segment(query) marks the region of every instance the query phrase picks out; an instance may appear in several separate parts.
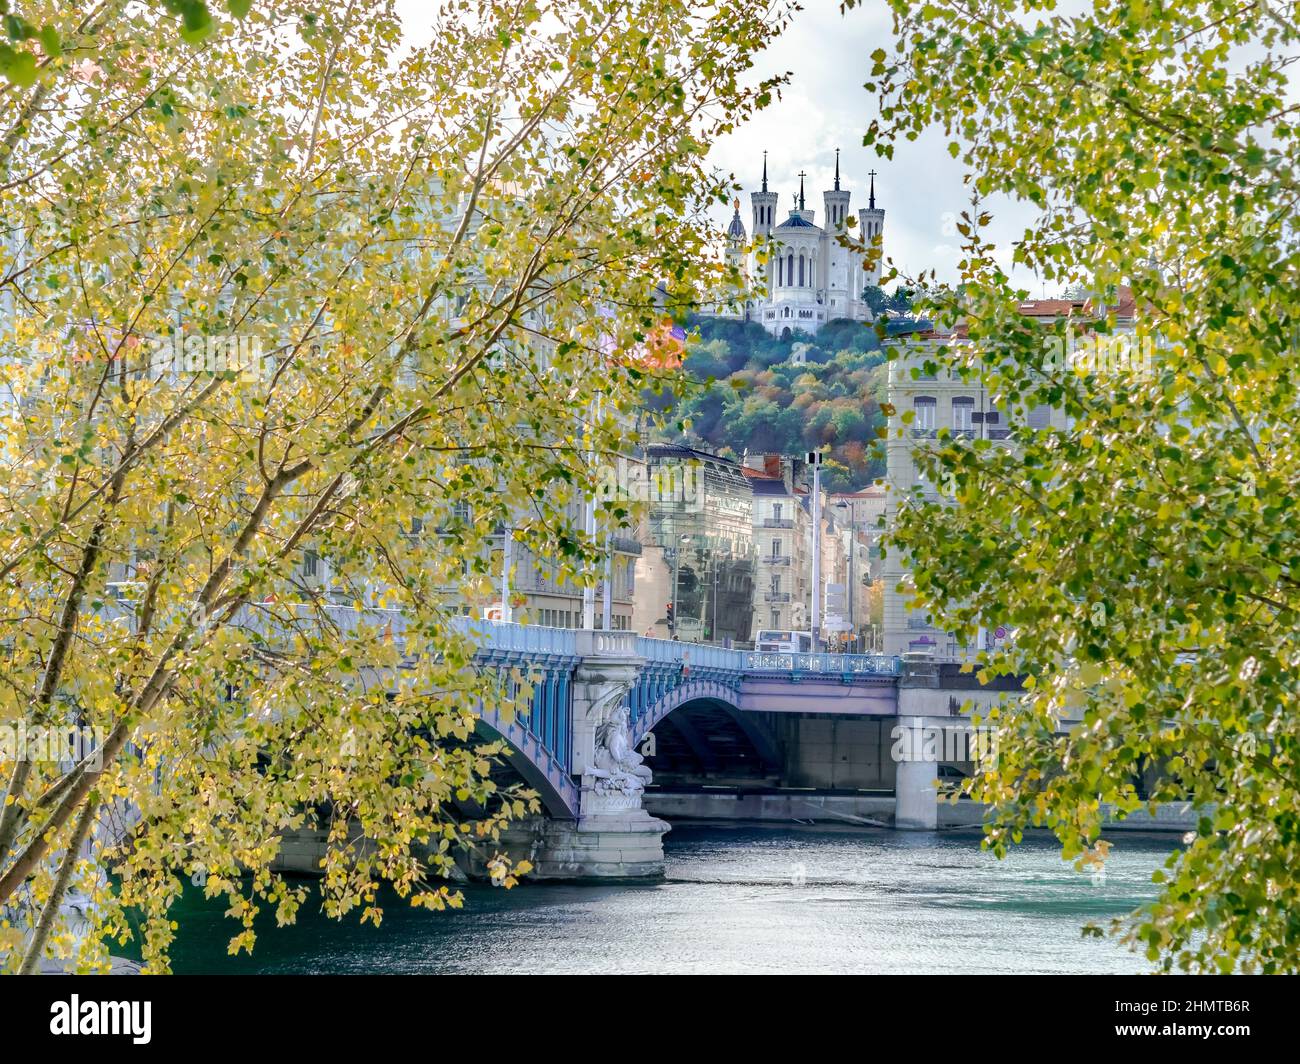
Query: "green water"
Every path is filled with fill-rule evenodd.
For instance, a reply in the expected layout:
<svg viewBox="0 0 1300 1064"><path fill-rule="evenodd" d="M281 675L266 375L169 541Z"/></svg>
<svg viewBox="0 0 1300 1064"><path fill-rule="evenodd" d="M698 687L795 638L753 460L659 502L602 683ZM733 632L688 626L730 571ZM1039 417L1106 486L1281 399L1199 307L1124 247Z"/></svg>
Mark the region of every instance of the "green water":
<svg viewBox="0 0 1300 1064"><path fill-rule="evenodd" d="M294 927L277 929L268 921L253 956L227 957L226 944L237 929L217 905L192 892L174 910L180 927L173 957L177 973L943 973L1070 973L1143 971L1145 963L1112 940L1084 939L1080 926L1127 912L1154 894L1149 876L1176 843L1175 837L1120 835L1112 850L1104 882L1097 883L1061 861L1050 839L1031 839L1002 862L979 850L977 833L910 834L853 829L692 826L677 828L666 837L667 877L654 884L595 885L532 883L509 891L469 885L464 910L439 914L413 909L394 897L386 898L382 927L330 921L309 900Z"/></svg>

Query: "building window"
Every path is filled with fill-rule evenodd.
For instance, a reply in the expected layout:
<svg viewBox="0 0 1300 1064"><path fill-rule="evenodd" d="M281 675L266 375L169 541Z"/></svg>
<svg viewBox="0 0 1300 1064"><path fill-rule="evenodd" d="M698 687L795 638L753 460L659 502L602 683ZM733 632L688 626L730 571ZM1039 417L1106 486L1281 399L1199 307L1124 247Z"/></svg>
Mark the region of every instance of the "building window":
<svg viewBox="0 0 1300 1064"><path fill-rule="evenodd" d="M968 438L973 437L974 433L974 425L973 418L975 401L973 397L960 396L952 398L952 425L955 435Z"/></svg>
<svg viewBox="0 0 1300 1064"><path fill-rule="evenodd" d="M781 553L781 539L773 539L771 545L771 556L774 558L779 557Z"/></svg>
<svg viewBox="0 0 1300 1064"><path fill-rule="evenodd" d="M787 254L786 277L786 285L793 286L794 270L794 258L793 251Z"/></svg>
<svg viewBox="0 0 1300 1064"><path fill-rule="evenodd" d="M773 503L773 516L776 520L780 520L782 516L782 503Z"/></svg>
<svg viewBox="0 0 1300 1064"><path fill-rule="evenodd" d="M995 410L985 412L983 420L986 427L986 434L988 439L992 440L1005 439L1009 437L1009 429L1001 424L1001 413Z"/></svg>
<svg viewBox="0 0 1300 1064"><path fill-rule="evenodd" d="M777 630L781 630L781 616L780 611L773 609L770 614L770 628Z"/></svg>
<svg viewBox="0 0 1300 1064"><path fill-rule="evenodd" d="M913 435L932 437L935 433L936 421L936 398L928 396L916 396L913 401L914 414L913 425Z"/></svg>
<svg viewBox="0 0 1300 1064"><path fill-rule="evenodd" d="M799 267L798 272L798 282L800 287L803 287L805 283L805 262L804 257L801 253L798 262Z"/></svg>

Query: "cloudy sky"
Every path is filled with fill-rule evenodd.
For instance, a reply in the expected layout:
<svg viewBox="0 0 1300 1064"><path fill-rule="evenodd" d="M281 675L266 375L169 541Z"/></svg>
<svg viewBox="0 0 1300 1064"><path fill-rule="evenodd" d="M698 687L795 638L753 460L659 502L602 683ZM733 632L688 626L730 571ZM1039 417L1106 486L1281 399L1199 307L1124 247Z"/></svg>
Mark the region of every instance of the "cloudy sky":
<svg viewBox="0 0 1300 1064"><path fill-rule="evenodd" d="M893 160L884 160L862 145L862 135L876 112L876 99L862 87L870 68L869 54L878 47L893 48L890 17L884 3L867 0L862 8L840 15L838 0L803 0L805 8L767 56L760 72L765 75L789 71L792 79L782 96L752 122L716 145L712 157L720 169L735 173L747 192L758 187L764 148L768 155L769 186L780 193L779 212L787 211L799 186L798 171L807 171L808 206L817 208L817 223L822 223L822 191L832 186L836 147L841 149L841 180L853 193L851 210L866 207L868 171L876 169L877 205L885 209L885 252L906 274L936 268L942 280L955 280L958 237L952 225L969 203L960 164L949 155L941 130L897 146ZM1004 248L1025 228L1026 209L1003 201L987 205L995 213L990 232ZM1043 289L1028 273L1015 278L1037 296ZM742 219L750 226L747 194L742 196Z"/></svg>
<svg viewBox="0 0 1300 1064"><path fill-rule="evenodd" d="M883 0L865 0L862 7L841 16L838 0L801 0L804 6L786 32L764 56L755 74L760 77L788 71L792 77L781 97L749 124L716 145L710 158L721 171L733 173L742 185L742 220L750 227L748 191L758 188L764 148L768 151L769 185L780 193L779 217L790 208L792 193L798 193L798 171L806 170L808 202L822 222L822 191L832 186L836 147L840 147L843 185L853 191L852 210L866 207L869 170L876 169L877 204L885 209L885 254L908 275L935 268L941 280L955 281L958 237L953 226L957 216L970 205L959 164L949 156L941 131L898 145L893 160L883 160L862 146L862 136L876 110L875 100L862 87L870 68L869 54L877 47L892 49L891 21ZM984 206L995 214L988 235L1000 243L1004 267L1009 267L1009 242L1024 230L1026 208L996 200ZM429 35L427 0L396 0L413 44ZM1012 276L1034 295L1045 294L1040 283L1019 271ZM720 229L730 218L730 209L717 211Z"/></svg>

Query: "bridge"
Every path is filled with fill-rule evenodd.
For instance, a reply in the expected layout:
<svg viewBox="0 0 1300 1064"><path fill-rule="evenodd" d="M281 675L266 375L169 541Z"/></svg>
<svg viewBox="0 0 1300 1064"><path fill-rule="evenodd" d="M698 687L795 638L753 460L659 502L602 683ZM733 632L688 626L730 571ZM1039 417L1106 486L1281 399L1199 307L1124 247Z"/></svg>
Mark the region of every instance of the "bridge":
<svg viewBox="0 0 1300 1064"><path fill-rule="evenodd" d="M488 711L483 722L511 744L515 765L527 781L539 791L551 816L576 817L582 813L580 778L592 763L596 730L618 714L625 714L628 745L638 748L661 722L683 708L709 708L726 716L761 756L772 761L774 744L761 719L763 714L808 712L884 716L897 715L896 689L902 661L894 657L866 655L756 653L643 637L622 631L558 629L487 621L464 622L467 633L482 645L475 659L485 667L522 669L536 678L530 707L507 722ZM708 747L685 717L678 717L677 729L697 756L710 761Z"/></svg>
<svg viewBox="0 0 1300 1064"><path fill-rule="evenodd" d="M527 856L543 874L575 878L653 875L663 870L662 833L669 828L644 807L648 787L655 803L668 793L730 790L734 795L771 793L836 800L871 795L874 802L893 800L889 823L901 829L933 829L937 822L938 761L919 740L927 730L960 730L962 703L998 700L998 690L973 689L970 677L942 676L935 663L877 655L753 652L637 636L630 631L553 628L457 617L450 622L474 646L473 665L504 677L528 676L529 703L506 718L490 707L478 706L482 734L505 741L504 763L540 796L545 823L531 825ZM407 623L402 610L282 604L278 618L245 608L237 623L270 638L323 622L343 637L363 629L401 640ZM308 848L282 866L314 871L319 865ZM135 612L112 602L110 620L131 624ZM387 683L380 669L371 678Z"/></svg>
<svg viewBox="0 0 1300 1064"><path fill-rule="evenodd" d="M530 705L507 720L488 710L482 713L482 730L507 741L509 765L540 795L547 817L530 835L528 855L541 874L578 878L653 875L663 870L661 835L668 827L645 810L646 787L656 783L795 789L801 796L825 790L892 792L894 827L925 829L936 825L937 765L921 753L918 735L942 716L951 723L959 702L940 691L935 667L880 655L758 653L636 636L626 631L562 629L462 619L463 631L480 646L474 660L483 669L519 669L534 679ZM907 741L896 744L900 724Z"/></svg>

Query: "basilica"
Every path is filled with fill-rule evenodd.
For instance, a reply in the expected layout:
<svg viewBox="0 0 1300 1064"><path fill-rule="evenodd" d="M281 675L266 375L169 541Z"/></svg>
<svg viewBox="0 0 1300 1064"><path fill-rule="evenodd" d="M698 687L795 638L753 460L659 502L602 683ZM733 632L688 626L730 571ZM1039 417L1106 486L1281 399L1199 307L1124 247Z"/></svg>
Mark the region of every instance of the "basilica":
<svg viewBox="0 0 1300 1064"><path fill-rule="evenodd" d="M785 218L780 218L779 193L769 190L765 152L760 190L751 192L752 238L745 230L738 199L726 236L726 260L741 271L746 281L745 299L719 314L757 322L774 335L789 335L799 330L814 335L826 322L837 319L868 321L873 317L863 298L864 287L880 284L879 259L871 270L863 270L863 256L842 246L837 239L845 231L867 242L883 233L884 211L876 206L874 183L875 171L871 171L867 209L858 211L856 227L849 227L851 191L841 187L838 149L833 188L823 192L824 213L821 226L815 223L815 211L806 207L803 171L799 174L800 188Z"/></svg>

